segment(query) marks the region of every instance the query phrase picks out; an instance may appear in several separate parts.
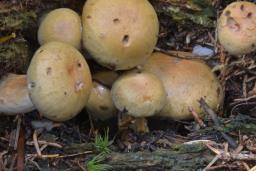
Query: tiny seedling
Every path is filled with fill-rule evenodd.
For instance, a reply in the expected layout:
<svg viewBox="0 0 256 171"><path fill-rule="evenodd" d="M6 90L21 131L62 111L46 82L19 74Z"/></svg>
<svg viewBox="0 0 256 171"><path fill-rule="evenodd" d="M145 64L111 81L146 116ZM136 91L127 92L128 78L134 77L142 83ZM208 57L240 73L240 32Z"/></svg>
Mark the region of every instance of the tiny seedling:
<svg viewBox="0 0 256 171"><path fill-rule="evenodd" d="M106 164L102 164L102 163L106 158L106 153L101 153L99 154L94 157L87 163L86 167L88 171L106 171L111 169L112 167L110 165Z"/></svg>
<svg viewBox="0 0 256 171"><path fill-rule="evenodd" d="M104 134L103 136L99 134L97 134L95 138L95 142L94 143L96 148L99 153L103 153L107 154L111 152L110 148L109 147L113 142L113 140L109 140L109 129L107 129Z"/></svg>

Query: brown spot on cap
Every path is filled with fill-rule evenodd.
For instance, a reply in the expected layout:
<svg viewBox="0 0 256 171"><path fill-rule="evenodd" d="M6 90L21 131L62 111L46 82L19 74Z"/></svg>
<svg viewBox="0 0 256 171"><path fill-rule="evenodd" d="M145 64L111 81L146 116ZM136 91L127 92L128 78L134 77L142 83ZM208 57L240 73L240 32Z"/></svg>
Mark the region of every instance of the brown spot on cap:
<svg viewBox="0 0 256 171"><path fill-rule="evenodd" d="M122 40L123 46L127 47L129 44L129 35L125 34L127 35L124 35Z"/></svg>
<svg viewBox="0 0 256 171"><path fill-rule="evenodd" d="M244 7L243 3L240 7L240 10L243 11L244 11Z"/></svg>
<svg viewBox="0 0 256 171"><path fill-rule="evenodd" d="M251 18L252 17L252 13L250 11L247 15L247 18Z"/></svg>
<svg viewBox="0 0 256 171"><path fill-rule="evenodd" d="M107 106L99 106L100 109L105 111L109 109L108 108Z"/></svg>
<svg viewBox="0 0 256 171"><path fill-rule="evenodd" d="M143 101L150 101L151 100L151 96L143 96Z"/></svg>
<svg viewBox="0 0 256 171"><path fill-rule="evenodd" d="M50 75L52 71L52 68L51 67L47 67L46 72L47 75Z"/></svg>
<svg viewBox="0 0 256 171"><path fill-rule="evenodd" d="M225 16L230 16L231 13L228 9L225 13Z"/></svg>
<svg viewBox="0 0 256 171"><path fill-rule="evenodd" d="M114 18L116 19L113 19L113 22L116 24L120 23L120 20L118 18Z"/></svg>

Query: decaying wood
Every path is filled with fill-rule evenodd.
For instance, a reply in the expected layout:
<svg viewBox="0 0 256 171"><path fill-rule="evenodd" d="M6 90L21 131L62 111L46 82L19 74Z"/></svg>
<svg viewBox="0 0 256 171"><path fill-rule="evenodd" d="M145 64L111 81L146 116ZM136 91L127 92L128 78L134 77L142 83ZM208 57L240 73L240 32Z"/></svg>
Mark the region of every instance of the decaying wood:
<svg viewBox="0 0 256 171"><path fill-rule="evenodd" d="M175 148L168 150L159 150L152 152L147 151L130 153L111 153L107 163L112 166L114 170L124 170L143 169L147 169L170 170L194 170L203 169L214 157L208 150L204 145L197 144L195 145L179 145Z"/></svg>

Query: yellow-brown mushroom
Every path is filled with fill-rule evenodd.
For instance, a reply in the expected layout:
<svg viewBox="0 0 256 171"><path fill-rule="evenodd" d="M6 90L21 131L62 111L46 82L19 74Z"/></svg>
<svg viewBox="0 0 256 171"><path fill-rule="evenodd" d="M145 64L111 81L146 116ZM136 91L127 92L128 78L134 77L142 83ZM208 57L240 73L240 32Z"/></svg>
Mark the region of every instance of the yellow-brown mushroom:
<svg viewBox="0 0 256 171"><path fill-rule="evenodd" d="M87 0L84 6L82 15L83 33L82 37L84 46L98 63L108 68L115 70L124 70L132 68L144 62L150 56L157 41L159 26L158 19L155 11L151 4L146 0Z"/></svg>
<svg viewBox="0 0 256 171"><path fill-rule="evenodd" d="M206 64L201 61L189 60L181 59L169 56L162 53L153 53L152 55L145 65L144 64L143 70L154 74L161 79L165 87L166 92L168 93L167 102L163 109L158 115L176 120L184 120L191 119L192 116L189 110L190 106L196 112L202 116L203 113L200 107L198 100L204 98L211 108L215 110L222 105L223 97L223 92L219 82L211 70Z"/></svg>
<svg viewBox="0 0 256 171"><path fill-rule="evenodd" d="M240 55L244 54L249 53L256 50L256 4L252 3L253 2L242 1L238 1L230 4L225 8L221 15L219 19L217 28L218 32L218 37L220 44L224 47L226 51L233 55Z"/></svg>
<svg viewBox="0 0 256 171"><path fill-rule="evenodd" d="M84 58L79 51L72 46L68 44L60 42L50 42L40 47L36 52L33 57L27 72L28 80L28 87L30 96L33 103L43 116L52 120L57 121L64 121L72 118L80 112L86 104L90 94L92 86L92 82L91 75L88 65Z"/></svg>

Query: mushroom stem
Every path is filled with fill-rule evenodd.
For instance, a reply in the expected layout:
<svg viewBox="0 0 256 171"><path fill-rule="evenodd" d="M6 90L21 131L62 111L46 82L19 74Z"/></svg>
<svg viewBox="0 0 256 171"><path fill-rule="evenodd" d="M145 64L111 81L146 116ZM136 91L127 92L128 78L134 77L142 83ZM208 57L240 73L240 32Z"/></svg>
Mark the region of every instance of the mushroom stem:
<svg viewBox="0 0 256 171"><path fill-rule="evenodd" d="M118 114L118 128L121 132L121 130L125 130L128 129L129 125L131 124L134 119L133 117L126 114L120 111Z"/></svg>
<svg viewBox="0 0 256 171"><path fill-rule="evenodd" d="M149 132L149 128L148 127L146 118L142 117L133 117L129 115L122 112L119 112L118 115L118 128L120 131L125 130L127 130L129 128L133 129L136 133L145 133Z"/></svg>
<svg viewBox="0 0 256 171"><path fill-rule="evenodd" d="M140 133L145 133L149 132L149 129L147 124L147 120L143 117L139 118L136 118L135 120L134 127L134 131Z"/></svg>

